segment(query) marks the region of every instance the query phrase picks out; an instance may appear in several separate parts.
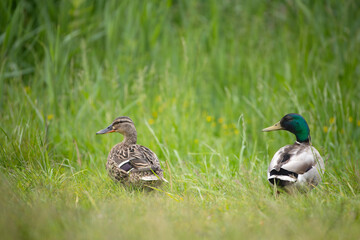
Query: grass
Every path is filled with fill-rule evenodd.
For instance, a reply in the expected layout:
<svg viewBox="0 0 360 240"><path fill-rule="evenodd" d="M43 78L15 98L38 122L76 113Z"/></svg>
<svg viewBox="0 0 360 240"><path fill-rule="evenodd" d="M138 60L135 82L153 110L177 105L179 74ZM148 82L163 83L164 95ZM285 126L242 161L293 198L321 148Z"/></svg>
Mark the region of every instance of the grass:
<svg viewBox="0 0 360 240"><path fill-rule="evenodd" d="M256 239L355 239L360 237L360 171L359 167L360 113L359 55L360 47L359 4L355 1L211 1L21 1L5 0L0 3L0 213L0 233L3 239L108 239L112 238L191 239L247 238ZM308 194L275 196L266 178L267 165L278 148L294 141L294 136L286 132L264 134L260 130L274 123L289 111L302 114L309 123L314 145L326 159L326 172L322 184ZM123 138L118 134L96 136L95 132L107 126L117 116L130 116L136 124L139 143L149 147L158 155L170 184L150 193L128 191L111 181L105 170L106 156L111 147Z"/></svg>

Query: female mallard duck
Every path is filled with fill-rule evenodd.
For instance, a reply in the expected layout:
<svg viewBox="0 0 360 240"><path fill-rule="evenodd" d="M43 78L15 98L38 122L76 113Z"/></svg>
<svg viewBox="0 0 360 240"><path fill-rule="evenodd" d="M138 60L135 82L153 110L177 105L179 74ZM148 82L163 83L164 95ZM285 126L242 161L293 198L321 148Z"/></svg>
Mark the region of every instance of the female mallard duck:
<svg viewBox="0 0 360 240"><path fill-rule="evenodd" d="M163 171L160 167L159 160L155 153L143 146L137 144L137 132L133 122L129 117L122 116L115 119L111 125L104 129L97 132L96 134L103 134L115 132L119 132L124 136L124 140L113 147L108 156L106 168L110 176L115 180L127 185L137 186L150 185L160 185L162 181L167 182L163 175Z"/></svg>
<svg viewBox="0 0 360 240"><path fill-rule="evenodd" d="M281 148L276 152L270 163L267 174L269 183L282 187L286 190L289 190L295 187L297 189L310 189L321 183L321 176L324 172L325 169L323 160L318 151L311 145L310 130L306 121L300 114L291 113L284 116L279 122L272 126L264 129L262 131L266 132L278 130L286 130L292 133L296 136L296 142L292 145L288 145Z"/></svg>

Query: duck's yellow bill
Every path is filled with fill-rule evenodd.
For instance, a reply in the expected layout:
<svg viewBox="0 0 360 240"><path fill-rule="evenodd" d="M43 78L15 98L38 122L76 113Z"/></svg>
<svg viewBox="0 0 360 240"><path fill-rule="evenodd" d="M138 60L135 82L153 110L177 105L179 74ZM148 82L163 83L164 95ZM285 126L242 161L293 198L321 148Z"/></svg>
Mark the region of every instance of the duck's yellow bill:
<svg viewBox="0 0 360 240"><path fill-rule="evenodd" d="M277 123L272 126L271 126L267 128L262 129L263 132L275 131L278 130L284 130L284 129L280 124L280 122L277 122Z"/></svg>

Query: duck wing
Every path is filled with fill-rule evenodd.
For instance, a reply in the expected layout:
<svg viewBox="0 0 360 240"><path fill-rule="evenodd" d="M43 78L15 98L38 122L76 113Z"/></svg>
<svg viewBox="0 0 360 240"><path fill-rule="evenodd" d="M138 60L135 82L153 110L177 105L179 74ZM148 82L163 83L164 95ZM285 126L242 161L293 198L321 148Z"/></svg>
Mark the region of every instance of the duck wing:
<svg viewBox="0 0 360 240"><path fill-rule="evenodd" d="M276 179L289 182L297 182L299 175L308 176L306 177L312 178L317 177L319 174L317 170L318 166L318 162L320 165L319 169L323 170L323 162L321 157L317 150L308 144L300 143L296 143L292 145L288 145L280 149L274 156L269 166L268 173L268 177L269 181L273 183ZM308 181L305 178L304 181ZM311 173L310 175L307 173Z"/></svg>
<svg viewBox="0 0 360 240"><path fill-rule="evenodd" d="M109 160L113 161L120 169L128 173L132 170L136 169L142 171L152 171L150 170L156 171L160 168L159 161L156 155L149 149L143 146L135 144L135 145L126 146L119 144L114 147L111 151L109 155Z"/></svg>
<svg viewBox="0 0 360 240"><path fill-rule="evenodd" d="M154 152L153 152L148 148L140 145L136 145L133 153L132 154L131 159L129 159L130 163L137 169L143 169L150 170L150 168L155 171L156 170L160 170L160 166L158 158Z"/></svg>
<svg viewBox="0 0 360 240"><path fill-rule="evenodd" d="M147 172L151 171L153 173L142 176L141 179L145 181L152 181L161 180L165 182L169 182L163 177L162 173L163 171L160 167L159 160L155 153L150 150L149 148L139 145L136 146L134 153L135 157L129 160L129 161L134 168L133 172Z"/></svg>
<svg viewBox="0 0 360 240"><path fill-rule="evenodd" d="M310 146L305 144L299 144L295 143L295 144L286 146L281 148L274 156L269 166L269 170L273 170L280 171L281 168L298 174L301 174L305 172L316 163L312 153L309 154Z"/></svg>

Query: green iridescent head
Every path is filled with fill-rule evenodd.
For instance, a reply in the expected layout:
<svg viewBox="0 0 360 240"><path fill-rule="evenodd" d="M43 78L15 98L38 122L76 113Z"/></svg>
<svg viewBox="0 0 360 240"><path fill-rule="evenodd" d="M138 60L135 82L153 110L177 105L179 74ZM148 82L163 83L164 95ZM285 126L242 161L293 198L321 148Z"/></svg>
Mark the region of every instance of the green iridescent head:
<svg viewBox="0 0 360 240"><path fill-rule="evenodd" d="M310 130L306 121L301 115L295 113L291 113L286 115L279 121L279 122L270 127L263 129L262 131L266 132L270 131L281 130L286 130L294 134L295 135L298 142L309 142L310 138Z"/></svg>

